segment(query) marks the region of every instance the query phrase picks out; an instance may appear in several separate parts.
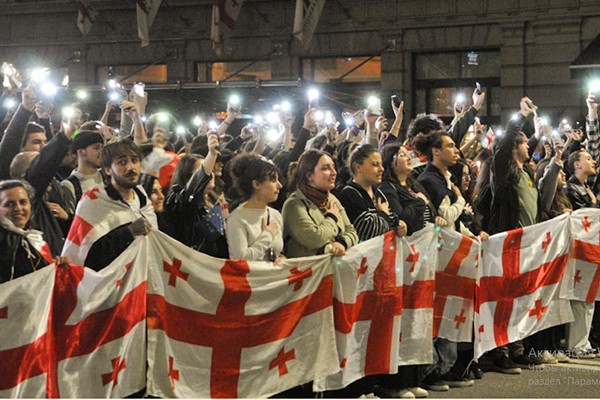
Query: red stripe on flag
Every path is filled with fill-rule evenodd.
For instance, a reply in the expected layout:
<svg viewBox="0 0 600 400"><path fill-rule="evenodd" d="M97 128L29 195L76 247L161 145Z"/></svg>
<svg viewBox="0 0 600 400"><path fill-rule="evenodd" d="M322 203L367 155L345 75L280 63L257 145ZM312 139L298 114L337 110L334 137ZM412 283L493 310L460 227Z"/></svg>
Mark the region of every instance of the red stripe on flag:
<svg viewBox="0 0 600 400"><path fill-rule="evenodd" d="M80 246L84 238L93 228L93 226L76 214L73 220L73 222L69 231L67 239L78 246Z"/></svg>
<svg viewBox="0 0 600 400"><path fill-rule="evenodd" d="M422 280L418 281L414 281L411 285L403 285L403 309L414 309L433 308L434 304L434 296L435 280Z"/></svg>
<svg viewBox="0 0 600 400"><path fill-rule="evenodd" d="M590 304L596 301L595 300L600 286L600 246L578 240L574 240L573 245L573 257L576 259L582 260L596 265L596 269L590 286L586 295L586 303Z"/></svg>

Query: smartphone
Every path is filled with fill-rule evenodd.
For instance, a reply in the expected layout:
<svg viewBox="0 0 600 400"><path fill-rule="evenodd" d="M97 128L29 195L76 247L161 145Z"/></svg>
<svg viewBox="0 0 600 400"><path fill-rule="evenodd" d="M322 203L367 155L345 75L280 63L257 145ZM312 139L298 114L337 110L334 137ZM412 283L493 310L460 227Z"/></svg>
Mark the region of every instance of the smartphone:
<svg viewBox="0 0 600 400"><path fill-rule="evenodd" d="M133 87L134 91L138 96L143 97L145 96L144 87L145 89L145 84L141 82L137 82L139 83L135 83Z"/></svg>
<svg viewBox="0 0 600 400"><path fill-rule="evenodd" d="M395 107L399 107L401 102L400 98L396 95L392 95L391 98Z"/></svg>
<svg viewBox="0 0 600 400"><path fill-rule="evenodd" d="M381 100L373 96L369 98L368 103L367 110L370 114L375 115L380 115L382 114L381 105Z"/></svg>
<svg viewBox="0 0 600 400"><path fill-rule="evenodd" d="M482 93L481 86L479 82L476 82L476 92L479 96Z"/></svg>

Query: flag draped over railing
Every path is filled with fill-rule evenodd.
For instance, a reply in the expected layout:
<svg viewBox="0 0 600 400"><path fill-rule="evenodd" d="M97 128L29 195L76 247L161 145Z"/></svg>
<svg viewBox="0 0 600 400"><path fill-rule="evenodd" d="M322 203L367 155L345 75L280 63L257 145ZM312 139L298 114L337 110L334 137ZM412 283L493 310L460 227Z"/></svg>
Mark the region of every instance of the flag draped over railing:
<svg viewBox="0 0 600 400"><path fill-rule="evenodd" d="M446 229L438 230L431 225L407 238L396 238L393 231L350 248L344 258L334 258L326 255L285 260L283 264L217 259L201 254L157 231L140 238L100 273L80 266L57 267L53 265L0 286L0 397L124 397L146 387L149 395L163 397L266 397L311 381L316 391L341 388L366 375L395 373L398 365L431 363L433 336L468 342L473 327L476 357L492 348L525 337L545 328L573 320L568 300L559 298L559 284L575 298L595 298L597 290L575 278L585 274L576 268L583 261L595 275L600 254L600 213L587 209L527 228L496 234L483 244ZM578 241L589 244L585 252L578 250Z"/></svg>

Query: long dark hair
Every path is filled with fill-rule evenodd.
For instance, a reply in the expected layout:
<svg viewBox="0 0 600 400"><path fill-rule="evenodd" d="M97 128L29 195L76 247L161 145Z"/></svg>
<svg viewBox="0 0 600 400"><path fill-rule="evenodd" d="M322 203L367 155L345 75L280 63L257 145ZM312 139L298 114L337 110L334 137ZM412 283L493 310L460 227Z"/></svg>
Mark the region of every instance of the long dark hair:
<svg viewBox="0 0 600 400"><path fill-rule="evenodd" d="M194 166L196 161L204 159L201 155L193 154L187 154L179 160L171 181L170 193L171 192L176 189L181 188L185 186L192 176L194 172Z"/></svg>
<svg viewBox="0 0 600 400"><path fill-rule="evenodd" d="M291 184L293 188L299 188L303 187L308 186L308 178L309 174L313 173L316 166L321 158L321 157L326 156L332 158L329 154L321 150L311 149L302 154L298 161L298 165L293 176Z"/></svg>

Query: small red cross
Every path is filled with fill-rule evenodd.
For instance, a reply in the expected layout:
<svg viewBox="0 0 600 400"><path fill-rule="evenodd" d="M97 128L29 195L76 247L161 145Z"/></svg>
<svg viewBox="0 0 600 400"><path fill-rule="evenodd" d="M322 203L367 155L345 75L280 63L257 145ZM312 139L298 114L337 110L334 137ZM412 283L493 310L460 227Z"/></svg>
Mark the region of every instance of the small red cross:
<svg viewBox="0 0 600 400"><path fill-rule="evenodd" d="M86 196L93 200L97 199L96 193L97 193L100 191L98 187L94 188L85 193L85 197Z"/></svg>
<svg viewBox="0 0 600 400"><path fill-rule="evenodd" d="M551 242L552 238L551 239L551 234L550 232L546 232L546 239L542 244L542 248L545 253L548 247Z"/></svg>
<svg viewBox="0 0 600 400"><path fill-rule="evenodd" d="M175 387L175 383L176 379L178 382L179 378L179 370L174 369L174 357L170 356L169 357L169 369L168 376L170 377L171 383L173 390Z"/></svg>
<svg viewBox="0 0 600 400"><path fill-rule="evenodd" d="M126 361L124 358L122 361L120 355L116 358L111 360L113 368L112 372L106 374L102 374L103 385L106 385L114 380L114 386L118 385L118 375L120 371L126 369Z"/></svg>
<svg viewBox="0 0 600 400"><path fill-rule="evenodd" d="M297 267L293 267L290 271L292 275L291 277L288 277L288 285L294 284L294 291L299 290L302 286L303 280L311 276L312 276L312 268L309 268L301 272Z"/></svg>
<svg viewBox="0 0 600 400"><path fill-rule="evenodd" d="M540 320L543 314L548 308L548 306L546 306L542 307L541 299L540 301L539 299L535 301L535 308L530 310L529 312L529 316L535 316L538 321Z"/></svg>
<svg viewBox="0 0 600 400"><path fill-rule="evenodd" d="M361 275L366 273L368 269L367 262L367 257L363 257L361 264L358 270L357 271L357 279Z"/></svg>
<svg viewBox="0 0 600 400"><path fill-rule="evenodd" d="M454 320L456 322L455 329L459 330L461 324L466 322L466 318L464 315L465 309L461 309L460 315L455 315Z"/></svg>
<svg viewBox="0 0 600 400"><path fill-rule="evenodd" d="M4 306L6 307L0 308L0 319L4 319L8 318L8 306Z"/></svg>
<svg viewBox="0 0 600 400"><path fill-rule="evenodd" d="M437 249L439 253L440 251L441 253L444 243L443 237L442 235L438 235Z"/></svg>
<svg viewBox="0 0 600 400"><path fill-rule="evenodd" d="M484 331L484 326L483 324L479 326L478 331L480 335L479 336L479 341L481 341L481 335Z"/></svg>
<svg viewBox="0 0 600 400"><path fill-rule="evenodd" d="M414 271L416 264L419 260L419 254L416 250L414 244L410 244L411 253L407 258L405 261L410 262L412 263L411 268L409 272L414 272Z"/></svg>
<svg viewBox="0 0 600 400"><path fill-rule="evenodd" d="M181 271L181 260L174 258L172 265L165 261L163 261L163 267L164 271L170 273L168 284L171 286L176 287L176 282L178 277L183 280L187 281L189 274Z"/></svg>
<svg viewBox="0 0 600 400"><path fill-rule="evenodd" d="M279 352L276 358L272 360L269 366L269 370L274 369L272 368L278 367L278 372L280 377L288 373L288 368L287 370L286 362L290 361L295 359L295 350L293 349L287 352L284 351L283 347Z"/></svg>
<svg viewBox="0 0 600 400"><path fill-rule="evenodd" d="M343 359L340 365L341 368L345 368L345 367L347 364L347 357L343 358Z"/></svg>
<svg viewBox="0 0 600 400"><path fill-rule="evenodd" d="M590 221L589 220L588 216L584 216L582 223L584 229L586 233L589 232L591 225Z"/></svg>
<svg viewBox="0 0 600 400"><path fill-rule="evenodd" d="M131 267L133 262L133 260L132 259L132 261L126 264L125 267L125 268L128 272ZM122 281L120 278L116 283L116 287L120 287L122 285Z"/></svg>
<svg viewBox="0 0 600 400"><path fill-rule="evenodd" d="M575 285L580 282L581 282L582 278L581 277L581 270L578 269L574 278L574 285Z"/></svg>

